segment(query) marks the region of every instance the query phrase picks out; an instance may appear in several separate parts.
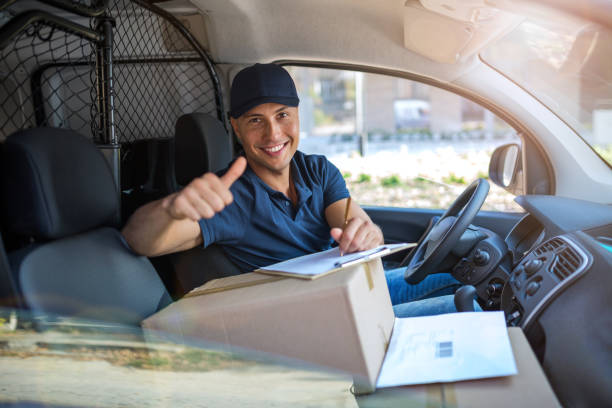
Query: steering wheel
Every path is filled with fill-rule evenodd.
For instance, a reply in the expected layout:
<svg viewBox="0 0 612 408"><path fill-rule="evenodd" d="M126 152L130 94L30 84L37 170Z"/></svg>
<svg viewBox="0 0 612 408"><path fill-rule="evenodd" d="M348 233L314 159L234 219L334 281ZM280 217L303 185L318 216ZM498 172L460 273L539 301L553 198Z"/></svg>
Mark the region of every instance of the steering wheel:
<svg viewBox="0 0 612 408"><path fill-rule="evenodd" d="M407 283L414 284L421 282L427 276L436 272L437 266L445 259L471 223L484 202L489 190L489 184L487 180L480 178L470 184L457 198L448 209L420 240L416 247L404 273L404 278Z"/></svg>

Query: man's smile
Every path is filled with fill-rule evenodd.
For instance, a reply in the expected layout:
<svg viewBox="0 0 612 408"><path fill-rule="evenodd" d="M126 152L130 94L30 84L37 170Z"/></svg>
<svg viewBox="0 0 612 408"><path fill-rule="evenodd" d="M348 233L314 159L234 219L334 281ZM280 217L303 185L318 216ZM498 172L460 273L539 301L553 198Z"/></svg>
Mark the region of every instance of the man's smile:
<svg viewBox="0 0 612 408"><path fill-rule="evenodd" d="M280 154L284 149L289 142L287 141L276 145L261 147L259 148L264 151L266 154L275 156Z"/></svg>

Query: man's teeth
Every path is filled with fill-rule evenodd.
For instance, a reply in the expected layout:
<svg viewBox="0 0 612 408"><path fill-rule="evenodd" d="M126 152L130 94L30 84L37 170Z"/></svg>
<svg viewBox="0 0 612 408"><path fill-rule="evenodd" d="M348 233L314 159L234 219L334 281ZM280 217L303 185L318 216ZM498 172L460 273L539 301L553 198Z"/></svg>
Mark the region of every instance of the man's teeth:
<svg viewBox="0 0 612 408"><path fill-rule="evenodd" d="M276 152L282 149L284 145L285 144L281 144L270 148L264 148L265 151L270 152Z"/></svg>

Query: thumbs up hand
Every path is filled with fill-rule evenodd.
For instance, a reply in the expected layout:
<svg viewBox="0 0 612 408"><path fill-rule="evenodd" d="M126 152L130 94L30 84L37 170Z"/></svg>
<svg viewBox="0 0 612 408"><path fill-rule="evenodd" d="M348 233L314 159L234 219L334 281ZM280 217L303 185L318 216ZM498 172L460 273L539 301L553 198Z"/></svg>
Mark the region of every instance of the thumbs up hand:
<svg viewBox="0 0 612 408"><path fill-rule="evenodd" d="M219 177L213 173L208 173L196 178L179 192L170 195L162 200L162 206L168 213L173 218L178 220L187 218L197 222L201 218L211 218L217 213L221 211L234 200L229 188L242 175L246 168L247 163L245 157L239 157L223 176Z"/></svg>

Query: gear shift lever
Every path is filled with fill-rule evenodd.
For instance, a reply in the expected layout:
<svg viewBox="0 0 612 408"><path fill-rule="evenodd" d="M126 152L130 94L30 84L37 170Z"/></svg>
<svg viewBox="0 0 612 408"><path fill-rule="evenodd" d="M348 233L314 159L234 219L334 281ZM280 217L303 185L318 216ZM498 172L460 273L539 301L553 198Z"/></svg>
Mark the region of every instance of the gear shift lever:
<svg viewBox="0 0 612 408"><path fill-rule="evenodd" d="M476 293L476 288L471 285L464 285L459 288L455 293L454 298L454 303L456 308L458 312L474 312L474 307L473 303Z"/></svg>

